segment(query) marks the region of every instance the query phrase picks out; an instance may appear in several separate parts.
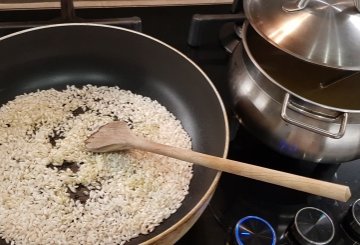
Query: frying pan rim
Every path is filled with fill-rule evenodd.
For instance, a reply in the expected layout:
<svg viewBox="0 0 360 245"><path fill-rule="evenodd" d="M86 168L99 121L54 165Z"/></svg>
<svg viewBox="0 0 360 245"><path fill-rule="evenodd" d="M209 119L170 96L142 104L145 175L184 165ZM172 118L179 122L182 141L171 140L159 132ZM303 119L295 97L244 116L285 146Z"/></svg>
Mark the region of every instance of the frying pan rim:
<svg viewBox="0 0 360 245"><path fill-rule="evenodd" d="M15 36L34 31L43 29L47 29L60 27L73 26L91 26L115 29L123 31L132 33L149 39L159 44L164 46L178 55L183 58L199 71L200 73L206 80L212 89L220 105L223 116L225 128L225 137L223 157L224 159L227 156L229 147L229 127L227 113L224 104L220 95L215 86L210 79L200 67L193 61L184 54L178 50L166 43L158 39L153 37L146 34L135 31L120 27L107 25L103 24L85 23L64 23L60 24L55 24L36 27L23 30L0 37L0 42ZM218 171L215 176L210 186L206 192L195 206L184 216L173 225L164 231L140 244L150 244L155 242L161 238L167 235L192 218L209 199L209 202L215 190L219 181L221 175L221 171ZM185 234L180 233L181 235L180 237L176 237L177 239ZM203 211L200 211L200 216Z"/></svg>

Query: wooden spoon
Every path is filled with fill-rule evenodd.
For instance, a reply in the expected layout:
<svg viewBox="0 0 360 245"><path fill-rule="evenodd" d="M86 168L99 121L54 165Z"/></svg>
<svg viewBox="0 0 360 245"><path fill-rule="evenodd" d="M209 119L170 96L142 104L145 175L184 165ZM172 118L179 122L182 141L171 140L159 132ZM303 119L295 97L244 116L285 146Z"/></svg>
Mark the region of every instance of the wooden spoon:
<svg viewBox="0 0 360 245"><path fill-rule="evenodd" d="M156 143L135 135L131 131L125 123L120 121L115 121L100 127L98 131L91 135L85 142L87 150L95 152L103 152L118 151L128 149L137 149L154 153L197 164L210 168L250 178L301 191L341 201L345 202L350 198L351 194L350 190L348 186L341 185L305 177L287 173L258 166L200 153L190 150Z"/></svg>

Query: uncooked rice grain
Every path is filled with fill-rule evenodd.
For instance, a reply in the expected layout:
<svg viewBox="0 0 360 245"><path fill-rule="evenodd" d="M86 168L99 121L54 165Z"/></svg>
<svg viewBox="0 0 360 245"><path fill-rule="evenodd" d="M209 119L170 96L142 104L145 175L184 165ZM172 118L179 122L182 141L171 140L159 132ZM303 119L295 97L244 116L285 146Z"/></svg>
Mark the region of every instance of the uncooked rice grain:
<svg viewBox="0 0 360 245"><path fill-rule="evenodd" d="M123 244L133 238L150 232L179 208L188 192L190 180L192 176L192 164L158 155L134 150L130 150L119 153L92 153L85 150L84 140L102 125L115 120L126 121L133 132L157 142L185 148L191 148L191 140L179 121L163 106L156 101L116 87L96 86L88 85L81 88L69 86L63 91L52 89L39 91L18 96L0 108L0 236L8 242L16 244ZM83 195L87 196L87 201L70 198L80 187L85 188ZM65 163L72 163L77 168L62 168Z"/></svg>

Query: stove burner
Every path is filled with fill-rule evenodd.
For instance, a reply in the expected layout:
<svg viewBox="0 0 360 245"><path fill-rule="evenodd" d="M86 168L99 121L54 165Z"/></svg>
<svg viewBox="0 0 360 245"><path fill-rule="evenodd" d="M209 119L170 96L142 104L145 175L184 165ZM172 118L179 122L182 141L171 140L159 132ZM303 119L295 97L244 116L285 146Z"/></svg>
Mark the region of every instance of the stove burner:
<svg viewBox="0 0 360 245"><path fill-rule="evenodd" d="M235 227L235 233L236 241L238 245L252 245L250 244L275 245L276 243L276 237L275 232L272 226L265 220L259 217L255 216L246 216L238 221Z"/></svg>

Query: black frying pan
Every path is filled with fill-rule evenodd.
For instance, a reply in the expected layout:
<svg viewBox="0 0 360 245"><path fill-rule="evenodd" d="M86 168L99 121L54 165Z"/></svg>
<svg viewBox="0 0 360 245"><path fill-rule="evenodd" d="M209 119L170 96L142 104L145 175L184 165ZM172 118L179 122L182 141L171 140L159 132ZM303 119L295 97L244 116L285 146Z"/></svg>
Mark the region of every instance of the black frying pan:
<svg viewBox="0 0 360 245"><path fill-rule="evenodd" d="M226 156L228 144L228 128L225 110L219 96L211 82L201 70L191 61L172 48L150 37L124 29L106 26L81 24L64 24L32 29L14 34L0 39L0 105L25 92L51 88L62 89L67 85L72 84L80 87L86 84L116 86L157 100L171 111L181 122L192 138L194 150L218 156ZM172 230L200 212L206 204L219 177L217 171L194 165L194 175L190 185L190 191L179 210L162 223L151 233L131 240L128 244L137 244L148 240L155 241L159 238L170 234ZM0 244L6 244L3 240Z"/></svg>

